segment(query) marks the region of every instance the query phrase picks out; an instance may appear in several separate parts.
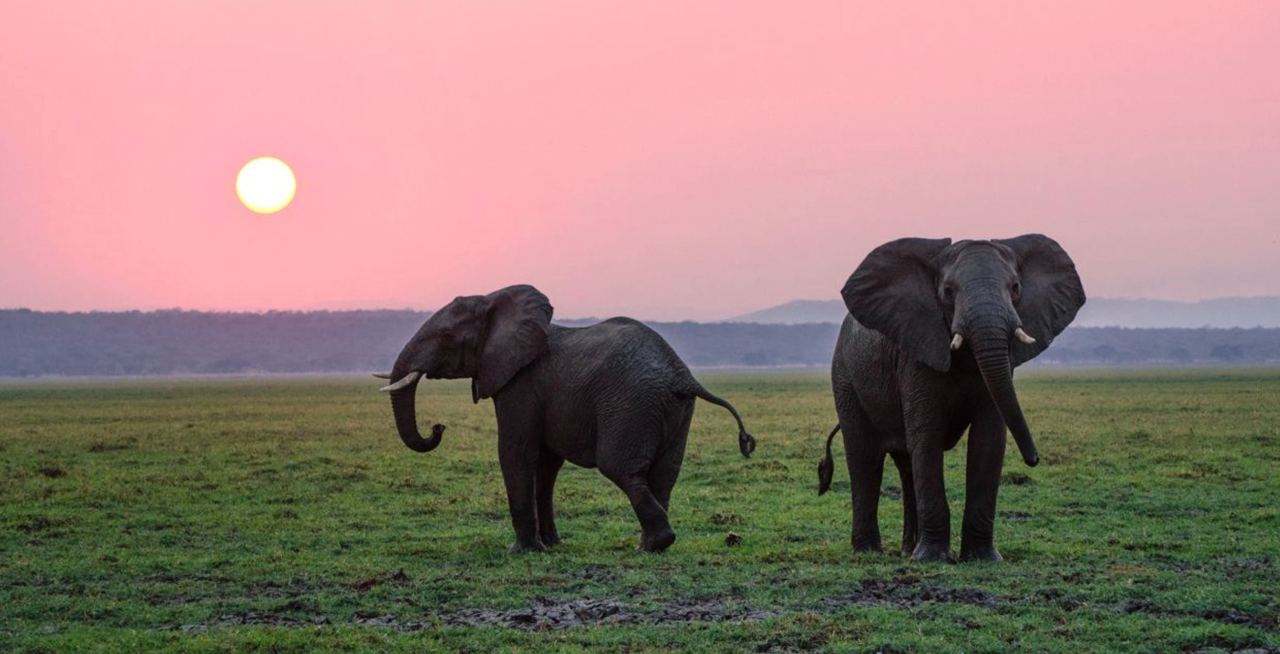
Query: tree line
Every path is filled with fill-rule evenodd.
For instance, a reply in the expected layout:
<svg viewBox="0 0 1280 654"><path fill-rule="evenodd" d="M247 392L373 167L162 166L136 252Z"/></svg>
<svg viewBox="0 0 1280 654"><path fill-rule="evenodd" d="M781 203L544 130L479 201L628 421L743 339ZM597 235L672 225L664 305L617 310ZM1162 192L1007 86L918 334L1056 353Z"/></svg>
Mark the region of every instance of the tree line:
<svg viewBox="0 0 1280 654"><path fill-rule="evenodd" d="M21 309L0 311L0 376L218 374L388 371L401 347L430 314L416 311L391 310L231 313L171 310L146 312L39 312ZM1251 365L1280 363L1280 329L1144 329L1070 327L1031 365ZM839 325L831 323L788 325L739 323L651 322L689 365L705 367L809 366L829 364ZM578 327L595 321L572 320L561 323Z"/></svg>

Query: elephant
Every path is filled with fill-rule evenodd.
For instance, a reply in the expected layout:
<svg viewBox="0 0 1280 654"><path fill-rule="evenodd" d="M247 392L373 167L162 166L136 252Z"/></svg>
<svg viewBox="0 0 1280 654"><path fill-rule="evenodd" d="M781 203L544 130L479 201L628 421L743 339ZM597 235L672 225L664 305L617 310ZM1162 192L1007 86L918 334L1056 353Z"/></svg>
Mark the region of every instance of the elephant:
<svg viewBox="0 0 1280 654"><path fill-rule="evenodd" d="M839 423L827 437L826 454L818 466L819 495L829 490L833 471L831 440L842 432L852 496L852 545L855 551L883 551L876 514L886 453L893 460L900 475L904 513L902 553L918 561L956 561L950 546L950 519L943 478L943 452L952 449L968 429L965 502L959 560L1003 560L994 543L994 520L1008 427L1026 465L1035 466L1040 458L1013 386L1013 368L1037 356L1067 327L1087 299L1073 261L1056 241L1038 233L1009 239L969 240L902 238L872 249L840 291L848 312L839 330L830 376Z"/></svg>
<svg viewBox="0 0 1280 654"><path fill-rule="evenodd" d="M553 309L546 296L530 285L515 285L484 295L458 297L431 316L403 348L387 378L396 380L381 390L389 392L396 428L405 446L417 452L430 452L439 446L445 427L436 423L427 439L418 430L415 411L415 391L420 379L471 379L472 401L493 398L498 428L498 456L515 534L511 553L541 551L560 542L554 519L553 492L558 473L566 460L582 467L596 468L626 494L642 528L640 550L662 552L676 540L668 518L670 496L682 464L696 397L727 409L737 422L740 452L747 458L756 446L734 406L706 390L662 337L639 321L618 317L579 329L551 324Z"/></svg>

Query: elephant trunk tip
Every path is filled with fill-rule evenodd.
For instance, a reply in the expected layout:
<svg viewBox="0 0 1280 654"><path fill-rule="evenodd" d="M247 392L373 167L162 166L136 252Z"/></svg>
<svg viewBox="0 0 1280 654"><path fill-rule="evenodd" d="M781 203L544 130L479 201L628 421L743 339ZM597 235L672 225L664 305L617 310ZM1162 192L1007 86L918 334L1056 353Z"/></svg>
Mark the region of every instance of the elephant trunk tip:
<svg viewBox="0 0 1280 654"><path fill-rule="evenodd" d="M756 441L753 436L744 430L740 430L739 439L740 451L745 458L749 458L756 447Z"/></svg>
<svg viewBox="0 0 1280 654"><path fill-rule="evenodd" d="M1011 430L1016 444L1024 462L1029 467L1036 467L1040 461L1038 450L1032 437L1029 431L1024 428L1019 430Z"/></svg>

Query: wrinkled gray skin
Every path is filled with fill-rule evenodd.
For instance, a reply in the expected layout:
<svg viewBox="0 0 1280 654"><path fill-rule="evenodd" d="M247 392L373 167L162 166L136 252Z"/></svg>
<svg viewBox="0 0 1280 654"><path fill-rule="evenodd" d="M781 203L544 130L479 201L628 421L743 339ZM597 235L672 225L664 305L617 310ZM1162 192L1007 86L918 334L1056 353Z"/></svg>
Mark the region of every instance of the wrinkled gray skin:
<svg viewBox="0 0 1280 654"><path fill-rule="evenodd" d="M627 494L642 527L641 550L662 551L676 540L667 515L670 494L680 471L696 396L728 409L738 423L741 454L748 457L755 445L733 406L705 390L664 340L645 325L627 318L614 318L589 327L569 328L550 324L553 310L546 297L530 285L506 287L486 296L460 296L432 316L401 351L390 377L396 381L415 371L430 379L472 378L473 399L493 398L498 425L498 452L516 538L511 552L540 551L560 541L554 522L553 491L558 472L566 460L583 467L596 467ZM440 444L444 426L435 424L430 438L420 436L415 418L415 382L390 394L398 433L409 449L428 453Z"/></svg>
<svg viewBox="0 0 1280 654"><path fill-rule="evenodd" d="M853 511L852 544L857 551L883 551L876 515L886 453L892 458L900 474L904 506L903 553L921 561L955 561L950 546L950 520L943 479L943 452L952 448L968 428L965 505L960 552L961 560L1001 560L993 538L995 508L1008 427L1026 464L1034 467L1039 457L1012 384L1012 368L1038 355L1070 323L1086 298L1071 258L1054 240L1036 233L1011 239L984 241L906 238L875 248L851 276L841 293L850 312L841 327L833 359L832 380L839 425L828 438L826 457L819 466L819 494L828 490L832 476L831 437L842 431L851 483ZM1023 343L1013 335L1020 326L1036 343ZM958 333L964 344L952 351L951 341Z"/></svg>

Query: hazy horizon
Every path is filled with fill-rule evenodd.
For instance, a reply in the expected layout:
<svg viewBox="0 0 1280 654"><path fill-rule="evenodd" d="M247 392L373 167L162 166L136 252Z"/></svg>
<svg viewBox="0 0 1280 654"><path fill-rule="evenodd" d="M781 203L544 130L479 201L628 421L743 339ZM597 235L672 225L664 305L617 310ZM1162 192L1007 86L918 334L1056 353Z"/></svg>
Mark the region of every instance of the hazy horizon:
<svg viewBox="0 0 1280 654"><path fill-rule="evenodd" d="M1280 295L1280 122L1280 43L1280 5L1266 2L1049 5L1020 3L895 5L872 3L462 3L110 3L77 1L7 6L0 39L0 305L46 310L181 308L208 310L430 307L513 283L537 284L565 317L629 315L651 320L717 320L801 298L831 298L870 248L900 236L1003 237L1043 231L1073 255L1090 296L1172 299ZM259 216L239 205L233 187L238 167L260 155L276 155L291 164L299 182L295 202L278 214Z"/></svg>

